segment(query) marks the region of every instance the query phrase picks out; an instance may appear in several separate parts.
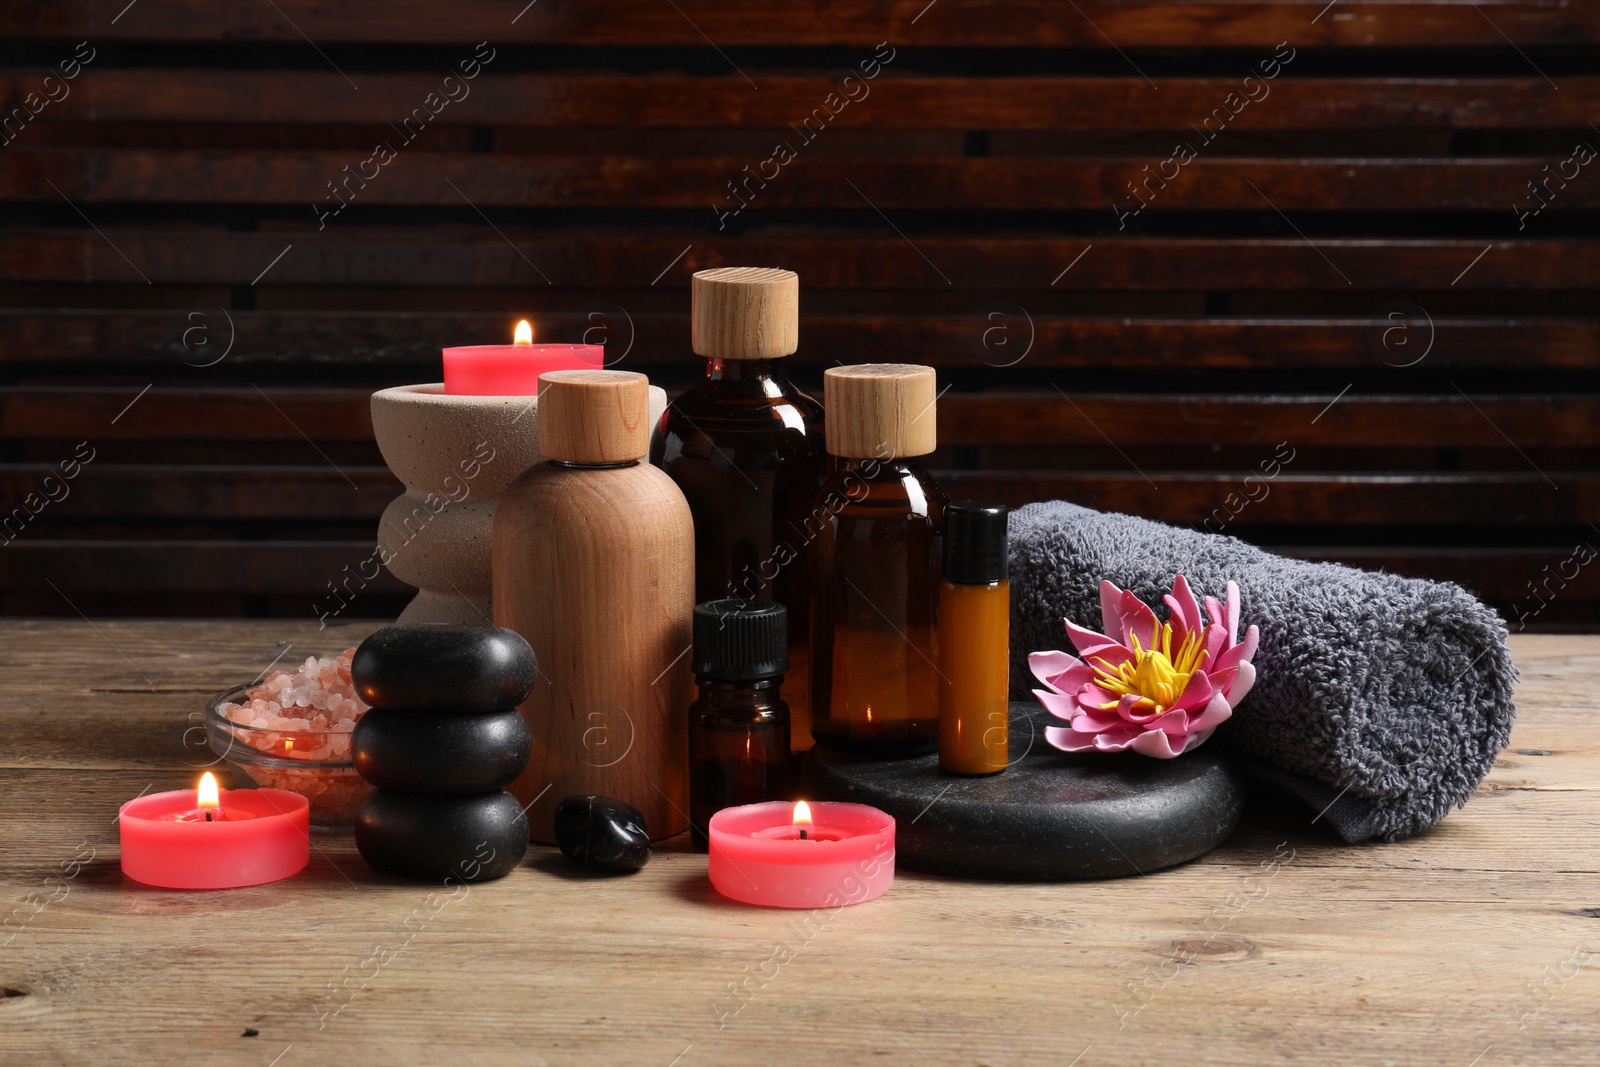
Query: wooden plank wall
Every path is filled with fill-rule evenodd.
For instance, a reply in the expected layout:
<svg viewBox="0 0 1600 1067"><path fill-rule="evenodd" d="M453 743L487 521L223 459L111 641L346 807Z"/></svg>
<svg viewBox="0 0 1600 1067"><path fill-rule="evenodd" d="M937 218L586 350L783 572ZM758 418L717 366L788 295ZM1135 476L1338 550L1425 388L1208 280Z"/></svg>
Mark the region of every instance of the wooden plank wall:
<svg viewBox="0 0 1600 1067"><path fill-rule="evenodd" d="M0 612L307 616L328 582L368 554L377 517L397 487L372 445L366 397L377 386L436 379L441 345L501 340L515 316L533 316L545 340L605 339L621 362L676 390L699 372L687 349L688 275L721 264L786 265L801 272L804 314L797 376L813 385L834 361L901 360L936 364L944 381L938 475L953 489L1018 502L1053 497L1234 533L1285 552L1461 581L1501 608L1515 629L1600 622L1600 478L1600 213L1600 5L1504 0L1201 2L882 0L596 2L471 0L354 5L312 0L69 0L0 5ZM362 614L394 612L405 598L392 580L368 590Z"/></svg>

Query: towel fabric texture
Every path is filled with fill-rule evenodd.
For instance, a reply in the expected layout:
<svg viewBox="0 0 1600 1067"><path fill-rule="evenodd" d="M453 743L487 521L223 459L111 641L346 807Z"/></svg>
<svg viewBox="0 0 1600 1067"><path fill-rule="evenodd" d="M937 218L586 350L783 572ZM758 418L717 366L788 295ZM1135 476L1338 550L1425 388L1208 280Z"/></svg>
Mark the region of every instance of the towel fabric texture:
<svg viewBox="0 0 1600 1067"><path fill-rule="evenodd" d="M1029 652L1071 648L1062 619L1098 630L1101 626L1099 585L1103 579L1130 590L1162 615L1161 599L1181 572L1198 595L1221 596L1227 581L1237 581L1241 591L1241 625L1258 625L1257 684L1209 743L1228 745L1243 769L1304 800L1351 843L1376 837L1390 842L1424 830L1466 801L1508 741L1515 713L1512 697L1517 677L1500 617L1457 585L1279 557L1228 536L1183 529L1131 516L1099 512L1059 501L1026 505L1010 518L1011 698L1029 701L1037 684L1026 665ZM1107 759L1140 759L1120 753Z"/></svg>

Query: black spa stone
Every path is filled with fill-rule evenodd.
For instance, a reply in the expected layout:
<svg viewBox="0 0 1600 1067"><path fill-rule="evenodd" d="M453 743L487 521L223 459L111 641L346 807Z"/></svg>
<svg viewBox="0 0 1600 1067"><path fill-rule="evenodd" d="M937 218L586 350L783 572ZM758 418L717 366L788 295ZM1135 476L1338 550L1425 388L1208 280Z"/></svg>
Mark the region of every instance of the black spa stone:
<svg viewBox="0 0 1600 1067"><path fill-rule="evenodd" d="M896 866L909 870L998 881L1059 881L1112 878L1146 873L1197 858L1220 844L1235 829L1242 810L1242 786L1215 741L1169 761L1131 753L1064 753L1047 745L1042 729L1058 721L1035 702L1013 702L1010 706L1010 768L986 778L941 773L936 754L899 760L867 759L814 748L803 765L804 794L808 799L865 803L885 811L896 819Z"/></svg>
<svg viewBox="0 0 1600 1067"><path fill-rule="evenodd" d="M365 780L382 789L416 793L483 793L502 789L520 773L530 757L532 741L525 719L515 708L481 713L453 714L373 708L357 722L350 741L354 767Z"/></svg>
<svg viewBox="0 0 1600 1067"><path fill-rule="evenodd" d="M507 791L454 796L394 792L380 789L369 795L358 814L354 830L355 843L363 858L377 870L394 875L434 882L475 882L501 878L517 866L526 851L529 827L518 800Z"/></svg>
<svg viewBox="0 0 1600 1067"><path fill-rule="evenodd" d="M564 799L558 806L554 820L554 831L558 845L566 857L589 869L610 872L630 872L642 868L650 859L651 845L643 817L635 808L615 798L593 795L576 795Z"/></svg>
<svg viewBox="0 0 1600 1067"><path fill-rule="evenodd" d="M356 693L370 706L402 711L485 712L514 707L527 699L537 675L534 653L524 638L514 631L500 627L433 624L396 624L376 631L358 646L350 668Z"/></svg>

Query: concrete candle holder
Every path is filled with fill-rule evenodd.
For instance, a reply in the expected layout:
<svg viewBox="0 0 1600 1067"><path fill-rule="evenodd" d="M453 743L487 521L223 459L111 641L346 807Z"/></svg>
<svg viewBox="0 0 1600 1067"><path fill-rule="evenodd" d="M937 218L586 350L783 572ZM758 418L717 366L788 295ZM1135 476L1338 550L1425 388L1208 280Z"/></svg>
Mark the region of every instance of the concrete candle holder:
<svg viewBox="0 0 1600 1067"><path fill-rule="evenodd" d="M400 615L399 622L483 625L491 618L491 547L494 510L502 492L517 476L544 458L537 445L537 397L445 395L442 383L392 387L372 394L371 413L375 438L387 465L407 489L387 507L378 529L379 559L396 577L420 590ZM657 427L668 400L660 387L650 387L650 422Z"/></svg>

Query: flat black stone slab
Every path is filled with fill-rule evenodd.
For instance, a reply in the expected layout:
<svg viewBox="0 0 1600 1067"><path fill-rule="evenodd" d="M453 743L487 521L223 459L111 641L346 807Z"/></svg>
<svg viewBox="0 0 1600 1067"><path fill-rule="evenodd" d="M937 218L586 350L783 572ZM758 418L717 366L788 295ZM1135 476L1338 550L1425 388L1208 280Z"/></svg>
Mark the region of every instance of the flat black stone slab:
<svg viewBox="0 0 1600 1067"><path fill-rule="evenodd" d="M804 797L870 804L896 817L896 864L908 870L998 881L1060 881L1113 878L1150 872L1200 857L1225 840L1237 825L1242 809L1243 787L1218 748L1207 745L1172 760L1153 759L1134 753L1063 753L1047 745L1042 728L1057 721L1036 703L1011 703L1011 766L1001 774L985 777L954 776L939 771L936 754L900 760L866 759L814 748L804 763Z"/></svg>

